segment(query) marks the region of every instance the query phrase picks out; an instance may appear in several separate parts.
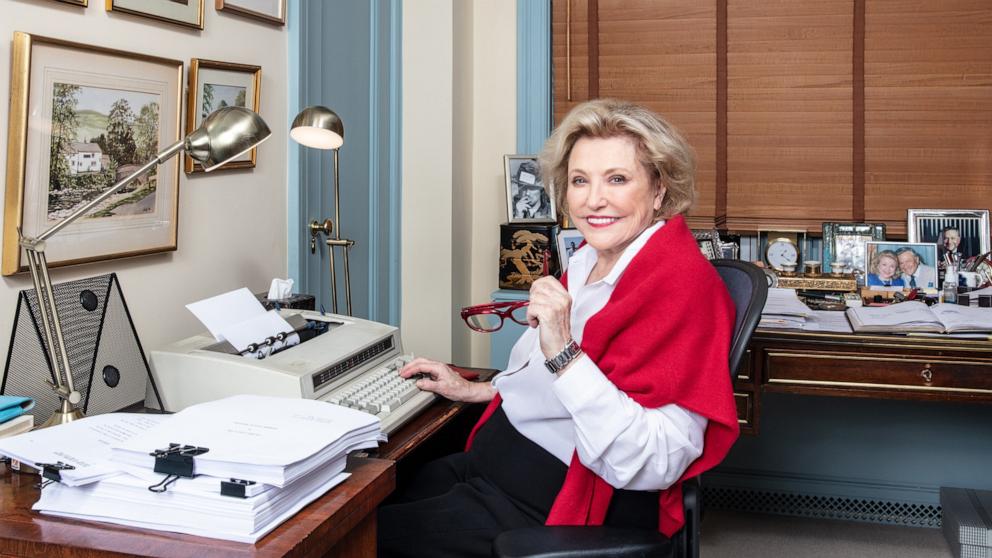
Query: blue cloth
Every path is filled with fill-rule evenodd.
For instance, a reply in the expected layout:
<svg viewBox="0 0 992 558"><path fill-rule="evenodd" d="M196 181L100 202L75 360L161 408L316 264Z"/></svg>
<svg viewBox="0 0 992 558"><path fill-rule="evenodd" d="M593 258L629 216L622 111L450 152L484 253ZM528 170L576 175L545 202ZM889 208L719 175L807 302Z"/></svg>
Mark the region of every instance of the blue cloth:
<svg viewBox="0 0 992 558"><path fill-rule="evenodd" d="M14 418L33 408L35 403L30 397L18 396L0 395L0 424Z"/></svg>
<svg viewBox="0 0 992 558"><path fill-rule="evenodd" d="M867 286L895 286L904 287L905 283L901 277L887 281L883 280L875 273L869 273L867 276Z"/></svg>

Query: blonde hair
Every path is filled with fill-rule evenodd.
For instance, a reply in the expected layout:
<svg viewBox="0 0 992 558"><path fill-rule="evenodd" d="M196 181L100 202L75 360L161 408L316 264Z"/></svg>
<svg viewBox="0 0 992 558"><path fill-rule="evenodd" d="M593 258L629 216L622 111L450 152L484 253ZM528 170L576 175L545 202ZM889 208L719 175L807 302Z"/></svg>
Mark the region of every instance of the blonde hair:
<svg viewBox="0 0 992 558"><path fill-rule="evenodd" d="M660 187L664 186L666 191L660 208L655 211L654 220L668 218L687 212L693 204L696 195L694 185L695 161L692 149L676 129L659 115L639 105L614 99L599 99L580 104L570 111L546 142L538 159L545 184L554 185L554 200L559 213L567 216L568 161L575 144L581 138L607 138L626 136L635 141L640 162Z"/></svg>
<svg viewBox="0 0 992 558"><path fill-rule="evenodd" d="M881 250L883 251L876 252L871 261L869 269L869 272L878 275L880 262L883 257L888 257L892 258L895 264L895 268L892 277L900 277L900 271L898 258L896 252L889 250Z"/></svg>

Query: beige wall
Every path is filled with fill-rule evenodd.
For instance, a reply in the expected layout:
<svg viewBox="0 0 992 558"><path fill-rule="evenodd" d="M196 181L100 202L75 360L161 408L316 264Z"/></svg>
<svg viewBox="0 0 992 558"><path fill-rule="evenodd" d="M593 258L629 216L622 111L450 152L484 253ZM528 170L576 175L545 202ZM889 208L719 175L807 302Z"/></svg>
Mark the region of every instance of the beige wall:
<svg viewBox="0 0 992 558"><path fill-rule="evenodd" d="M453 0L422 0L403 4L403 164L402 329L406 350L435 358L486 367L489 361L488 336L469 332L457 313L462 306L488 301L497 284L499 224L506 219L502 156L515 153L516 85L516 45L515 2L504 0L478 0L470 3Z"/></svg>
<svg viewBox="0 0 992 558"><path fill-rule="evenodd" d="M88 8L38 0L4 0L0 15L0 153L6 154L10 65L10 40L15 30L82 43L182 60L187 70L191 57L261 65L262 76L260 113L272 129L274 138L259 148L257 166L254 170L221 172L189 178L180 173L179 250L170 253L70 267L53 270L53 281L58 282L116 271L145 351L203 330L184 304L245 285L255 291L265 290L273 276L287 276L286 238L287 36L285 28L215 12L212 1L205 1L205 30L197 31L140 17L105 12L102 0L90 0ZM3 278L0 287L0 355L5 355L19 290L32 286L29 276L22 274Z"/></svg>

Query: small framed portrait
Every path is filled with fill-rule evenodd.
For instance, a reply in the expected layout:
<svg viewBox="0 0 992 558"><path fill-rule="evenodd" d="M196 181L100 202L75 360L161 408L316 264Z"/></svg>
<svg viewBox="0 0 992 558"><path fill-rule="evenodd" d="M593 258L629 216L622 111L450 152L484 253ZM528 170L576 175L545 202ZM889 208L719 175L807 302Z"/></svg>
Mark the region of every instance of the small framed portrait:
<svg viewBox="0 0 992 558"><path fill-rule="evenodd" d="M215 0L215 9L218 11L230 12L275 24L284 25L286 20L286 4L287 0Z"/></svg>
<svg viewBox="0 0 992 558"><path fill-rule="evenodd" d="M989 251L990 237L989 210L949 209L909 209L907 228L910 242L935 242L938 247L938 264L941 268L949 259L956 264Z"/></svg>
<svg viewBox="0 0 992 558"><path fill-rule="evenodd" d="M865 245L866 269L865 283L867 287L897 290L919 288L930 291L938 289L937 257L937 245L933 243L901 242L887 242L867 241Z"/></svg>
<svg viewBox="0 0 992 558"><path fill-rule="evenodd" d="M554 223L558 219L553 201L553 192L550 185L546 188L539 174L539 168L536 157L531 155L504 155L504 162L508 223Z"/></svg>
<svg viewBox="0 0 992 558"><path fill-rule="evenodd" d="M845 264L845 270L849 272L856 271L864 272L866 268L866 254L865 243L872 241L880 241L885 240L885 225L880 223L857 223L825 222L822 226L823 243L822 258L822 265L824 270L830 270L833 263Z"/></svg>
<svg viewBox="0 0 992 558"><path fill-rule="evenodd" d="M561 229L557 237L557 243L560 262L560 268L563 274L567 270L568 261L584 240L582 233L576 229Z"/></svg>
<svg viewBox="0 0 992 558"><path fill-rule="evenodd" d="M198 128L207 115L218 109L229 106L243 107L258 112L260 96L261 68L257 66L193 58L190 63L189 86L187 90L186 123L186 134L190 133ZM257 149L253 148L248 152L215 170L224 170L255 167ZM203 167L186 154L185 159L185 173L203 172Z"/></svg>
<svg viewBox="0 0 992 558"><path fill-rule="evenodd" d="M723 247L717 230L696 230L692 231L698 247L703 255L708 260L718 259L723 257Z"/></svg>
<svg viewBox="0 0 992 558"><path fill-rule="evenodd" d="M106 11L119 12L137 15L202 30L204 26L204 0L106 0Z"/></svg>

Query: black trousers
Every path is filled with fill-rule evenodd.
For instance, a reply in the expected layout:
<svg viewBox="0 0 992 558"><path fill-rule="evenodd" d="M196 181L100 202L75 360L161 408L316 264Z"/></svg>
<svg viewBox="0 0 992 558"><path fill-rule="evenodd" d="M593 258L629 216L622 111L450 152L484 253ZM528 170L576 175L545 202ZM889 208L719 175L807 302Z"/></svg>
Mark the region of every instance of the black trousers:
<svg viewBox="0 0 992 558"><path fill-rule="evenodd" d="M378 513L378 544L380 557L454 557L491 556L491 543L500 532L516 528L543 525L565 477L567 467L551 454L516 431L500 407L479 431L469 452L450 455L426 464L389 505L381 506ZM656 529L658 524L658 492L615 490L605 524Z"/></svg>

